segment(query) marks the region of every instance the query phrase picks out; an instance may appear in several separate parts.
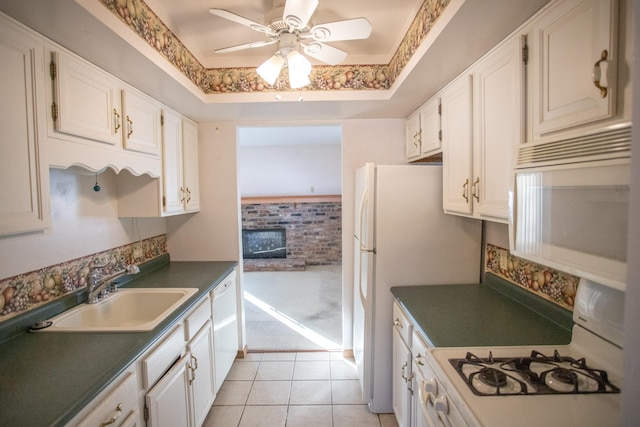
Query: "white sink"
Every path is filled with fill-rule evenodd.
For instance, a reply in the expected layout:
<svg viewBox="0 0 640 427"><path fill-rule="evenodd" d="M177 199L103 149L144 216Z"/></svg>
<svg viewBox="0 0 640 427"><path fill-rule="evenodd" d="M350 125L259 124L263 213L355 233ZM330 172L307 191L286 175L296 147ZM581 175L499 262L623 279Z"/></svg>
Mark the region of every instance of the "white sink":
<svg viewBox="0 0 640 427"><path fill-rule="evenodd" d="M53 324L41 331L60 332L129 332L148 331L153 329L163 320L198 290L197 288L137 288L135 289L121 289L96 304L85 304L79 305L51 319Z"/></svg>

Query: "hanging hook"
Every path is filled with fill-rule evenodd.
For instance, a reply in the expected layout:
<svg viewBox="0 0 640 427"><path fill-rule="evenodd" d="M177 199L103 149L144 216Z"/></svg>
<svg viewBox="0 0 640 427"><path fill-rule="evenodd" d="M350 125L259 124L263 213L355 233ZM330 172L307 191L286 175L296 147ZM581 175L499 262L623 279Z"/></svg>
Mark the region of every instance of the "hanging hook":
<svg viewBox="0 0 640 427"><path fill-rule="evenodd" d="M100 185L98 183L98 175L96 172L96 182L93 188L93 189L95 192L99 192L101 189Z"/></svg>

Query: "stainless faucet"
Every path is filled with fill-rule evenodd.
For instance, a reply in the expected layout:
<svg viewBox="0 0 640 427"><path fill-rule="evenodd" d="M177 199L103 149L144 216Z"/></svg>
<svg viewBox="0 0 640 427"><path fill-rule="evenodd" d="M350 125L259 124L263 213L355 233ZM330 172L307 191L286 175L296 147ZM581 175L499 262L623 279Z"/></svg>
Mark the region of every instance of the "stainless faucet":
<svg viewBox="0 0 640 427"><path fill-rule="evenodd" d="M109 296L109 291L108 286L115 280L125 275L140 273L139 267L135 264L127 265L124 269L112 274L105 278L102 278L100 273L96 270L109 266L106 264L104 265L92 267L87 277L87 289L88 295L87 304L93 304L99 302L100 299Z"/></svg>

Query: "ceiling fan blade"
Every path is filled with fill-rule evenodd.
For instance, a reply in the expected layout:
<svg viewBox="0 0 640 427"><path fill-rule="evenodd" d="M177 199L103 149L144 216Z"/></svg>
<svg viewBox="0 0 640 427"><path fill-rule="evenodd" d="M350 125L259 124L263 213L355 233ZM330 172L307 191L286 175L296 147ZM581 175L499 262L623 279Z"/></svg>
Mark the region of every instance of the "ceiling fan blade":
<svg viewBox="0 0 640 427"><path fill-rule="evenodd" d="M347 52L325 44L317 42L313 42L306 45L302 45L304 53L318 60L331 65L336 65L344 61L348 55Z"/></svg>
<svg viewBox="0 0 640 427"><path fill-rule="evenodd" d="M244 44L217 49L213 52L217 53L227 53L245 49L262 47L273 44L277 42L277 40L269 40L265 41L260 41Z"/></svg>
<svg viewBox="0 0 640 427"><path fill-rule="evenodd" d="M209 11L212 14L226 19L235 22L252 29L269 35L275 35L268 27L264 25L223 9L210 8Z"/></svg>
<svg viewBox="0 0 640 427"><path fill-rule="evenodd" d="M320 42L325 42L347 40L365 39L368 38L372 30L372 26L366 18L357 18L346 20L333 22L317 25L311 28L309 32L311 38Z"/></svg>
<svg viewBox="0 0 640 427"><path fill-rule="evenodd" d="M284 7L283 18L284 22L292 28L295 29L301 30L306 27L310 19L318 5L318 0L287 0Z"/></svg>

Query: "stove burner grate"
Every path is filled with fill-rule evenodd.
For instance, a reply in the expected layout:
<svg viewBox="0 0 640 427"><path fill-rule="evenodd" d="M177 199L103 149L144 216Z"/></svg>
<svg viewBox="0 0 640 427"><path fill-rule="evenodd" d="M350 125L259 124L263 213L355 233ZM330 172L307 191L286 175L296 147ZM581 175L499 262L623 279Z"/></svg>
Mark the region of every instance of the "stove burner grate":
<svg viewBox="0 0 640 427"><path fill-rule="evenodd" d="M494 358L491 351L486 358L481 358L468 351L464 359L449 359L450 363L461 376L473 393L479 396L502 395L551 394L619 393L620 389L609 382L607 372L603 370L595 369L588 366L585 358L577 359L566 356L561 356L556 349L551 357L534 350L529 357L509 358Z"/></svg>

